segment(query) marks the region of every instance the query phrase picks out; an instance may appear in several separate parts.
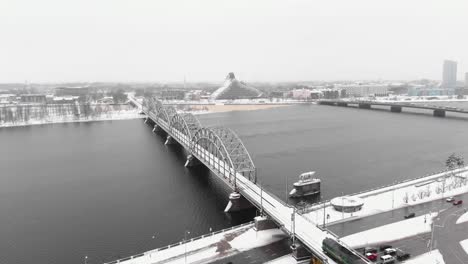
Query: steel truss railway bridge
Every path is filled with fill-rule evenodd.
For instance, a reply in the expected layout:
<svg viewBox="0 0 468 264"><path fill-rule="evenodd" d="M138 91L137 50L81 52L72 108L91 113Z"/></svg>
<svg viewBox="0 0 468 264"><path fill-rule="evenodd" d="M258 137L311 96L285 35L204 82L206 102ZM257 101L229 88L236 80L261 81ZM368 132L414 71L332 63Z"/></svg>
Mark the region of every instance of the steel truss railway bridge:
<svg viewBox="0 0 468 264"><path fill-rule="evenodd" d="M278 226L292 237L293 243L293 253L300 257L304 255L314 258L315 263L336 263L322 252L322 242L327 236L336 240L333 235L301 215L296 208L288 205L272 194L262 189L257 182L256 168L246 148L235 132L228 128L222 127L204 127L195 116L189 113L178 113L174 107L165 105L159 100L155 98L144 99L142 103L130 96L131 103L139 107L146 116L145 123L152 125L154 132L160 132L166 134L166 144L179 144L185 148L189 154L185 166L189 167L203 164L228 185L233 191L229 196L229 203L224 211L230 212L241 210L248 206L254 205L265 215ZM366 260L355 251L338 241L359 257Z"/></svg>
<svg viewBox="0 0 468 264"><path fill-rule="evenodd" d="M398 113L401 112L403 108L410 108L431 110L433 111L433 115L437 117L446 117L446 112L450 112L468 114L468 110L460 108L443 106L427 105L423 104L419 104L400 102L381 102L377 101L357 100L319 100L317 104L326 105L339 106L346 107L350 105L355 105L359 108L366 109L371 109L372 105L379 106L390 106L390 111Z"/></svg>

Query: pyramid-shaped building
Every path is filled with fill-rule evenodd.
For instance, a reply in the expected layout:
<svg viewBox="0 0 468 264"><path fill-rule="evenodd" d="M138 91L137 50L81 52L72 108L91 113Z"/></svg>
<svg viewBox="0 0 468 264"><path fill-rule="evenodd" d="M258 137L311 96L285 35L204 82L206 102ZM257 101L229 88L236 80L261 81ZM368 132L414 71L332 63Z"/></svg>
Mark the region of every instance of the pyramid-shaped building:
<svg viewBox="0 0 468 264"><path fill-rule="evenodd" d="M219 88L211 94L211 99L216 100L228 100L237 99L256 98L262 95L260 91L253 87L249 86L242 82L236 79L234 73L230 72L227 76L223 86Z"/></svg>

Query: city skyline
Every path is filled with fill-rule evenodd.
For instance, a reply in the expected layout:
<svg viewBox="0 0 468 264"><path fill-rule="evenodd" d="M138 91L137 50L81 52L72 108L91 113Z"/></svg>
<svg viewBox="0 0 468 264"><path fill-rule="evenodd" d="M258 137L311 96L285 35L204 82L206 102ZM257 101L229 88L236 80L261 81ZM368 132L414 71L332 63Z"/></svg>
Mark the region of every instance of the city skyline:
<svg viewBox="0 0 468 264"><path fill-rule="evenodd" d="M176 1L166 2L144 1L76 1L65 4L58 0L24 1L7 1L0 4L0 33L3 37L0 66L0 82L74 82L115 81L121 82L174 81L217 81L227 72L236 72L240 79L252 81L365 80L412 80L424 78L440 80L441 62L447 59L458 61L458 76L463 76L467 69L468 54L466 50L468 43L461 29L468 27L468 20L464 12L468 6L465 1L453 1L449 5L442 1L395 1L380 3L368 0L349 3L345 1L332 1L324 3L313 3L309 1L238 1L234 4L226 1Z"/></svg>

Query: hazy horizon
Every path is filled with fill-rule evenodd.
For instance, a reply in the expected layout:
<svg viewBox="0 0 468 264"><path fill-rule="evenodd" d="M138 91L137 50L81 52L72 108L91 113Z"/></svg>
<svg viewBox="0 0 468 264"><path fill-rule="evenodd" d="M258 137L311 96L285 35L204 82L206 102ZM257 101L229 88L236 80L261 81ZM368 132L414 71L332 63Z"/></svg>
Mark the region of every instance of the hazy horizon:
<svg viewBox="0 0 468 264"><path fill-rule="evenodd" d="M184 82L204 82L221 83L228 72L235 72L240 79L250 82L292 82L356 80L394 80L441 79L443 59L458 61L458 80L463 81L468 68L468 39L465 32L468 27L468 2L460 0L452 1L404 1L340 0L317 2L301 0L289 1L262 0L254 1L243 0L235 1L213 0L187 1L182 0L162 1L140 0L91 0L71 1L49 0L40 1L26 0L8 0L0 2L0 59L0 83L22 83L26 80L33 83L92 82Z"/></svg>

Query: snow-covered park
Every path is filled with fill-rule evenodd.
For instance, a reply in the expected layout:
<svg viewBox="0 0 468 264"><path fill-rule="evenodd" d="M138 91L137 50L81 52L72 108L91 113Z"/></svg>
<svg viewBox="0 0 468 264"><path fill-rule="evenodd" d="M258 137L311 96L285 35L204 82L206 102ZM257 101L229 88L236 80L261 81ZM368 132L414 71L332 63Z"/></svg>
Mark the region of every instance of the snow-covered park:
<svg viewBox="0 0 468 264"><path fill-rule="evenodd" d="M350 196L361 198L364 202L362 209L356 212L349 213L345 213L335 210L329 202L325 206L325 214L323 205L317 205L309 210L303 215L310 220L318 224L322 224L324 215L325 215L327 224L329 224L352 220L375 214L386 212L396 209L428 202L435 200L457 195L468 192L468 167L461 168L450 172L444 172L429 176L384 187Z"/></svg>

